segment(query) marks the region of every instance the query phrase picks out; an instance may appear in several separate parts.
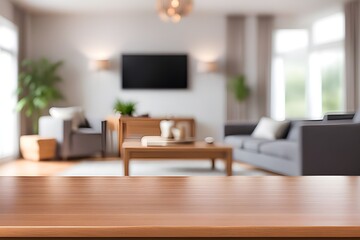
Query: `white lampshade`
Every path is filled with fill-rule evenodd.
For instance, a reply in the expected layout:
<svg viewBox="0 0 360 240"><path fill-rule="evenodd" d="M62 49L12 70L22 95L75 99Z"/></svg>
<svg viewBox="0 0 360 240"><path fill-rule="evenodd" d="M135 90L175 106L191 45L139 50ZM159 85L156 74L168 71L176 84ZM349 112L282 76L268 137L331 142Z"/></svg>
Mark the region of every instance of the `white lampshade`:
<svg viewBox="0 0 360 240"><path fill-rule="evenodd" d="M110 67L110 61L108 60L95 60L91 61L90 65L90 69L96 71L101 71L108 70Z"/></svg>
<svg viewBox="0 0 360 240"><path fill-rule="evenodd" d="M197 67L197 71L201 73L213 73L218 71L218 63L216 62L199 62Z"/></svg>

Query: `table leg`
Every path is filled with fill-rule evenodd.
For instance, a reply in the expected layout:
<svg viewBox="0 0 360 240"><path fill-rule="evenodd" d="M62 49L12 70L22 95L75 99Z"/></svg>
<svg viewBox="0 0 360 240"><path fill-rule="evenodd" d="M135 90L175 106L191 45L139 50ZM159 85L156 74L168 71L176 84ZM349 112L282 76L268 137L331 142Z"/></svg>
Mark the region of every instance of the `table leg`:
<svg viewBox="0 0 360 240"><path fill-rule="evenodd" d="M227 176L232 176L232 162L233 164L232 157L232 151L228 151L226 154L226 160L225 158L226 164L226 168Z"/></svg>
<svg viewBox="0 0 360 240"><path fill-rule="evenodd" d="M211 159L212 165L212 170L215 170L216 168L216 159Z"/></svg>
<svg viewBox="0 0 360 240"><path fill-rule="evenodd" d="M114 151L114 141L113 137L114 139L113 131L109 131L110 139L109 137L110 141L109 140L110 144L110 150L112 154Z"/></svg>
<svg viewBox="0 0 360 240"><path fill-rule="evenodd" d="M129 176L129 163L130 159L129 157L129 153L126 150L124 151L123 152L124 169L124 176Z"/></svg>

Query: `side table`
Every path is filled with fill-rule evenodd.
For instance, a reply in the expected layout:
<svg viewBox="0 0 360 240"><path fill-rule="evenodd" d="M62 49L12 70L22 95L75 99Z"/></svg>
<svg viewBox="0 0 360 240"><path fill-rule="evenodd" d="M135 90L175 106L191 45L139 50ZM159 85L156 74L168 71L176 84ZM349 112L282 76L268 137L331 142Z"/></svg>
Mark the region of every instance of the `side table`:
<svg viewBox="0 0 360 240"><path fill-rule="evenodd" d="M37 135L26 135L20 137L20 147L21 153L24 159L39 161L42 160L50 160L55 158L56 152L56 139L52 138L47 138L41 137Z"/></svg>

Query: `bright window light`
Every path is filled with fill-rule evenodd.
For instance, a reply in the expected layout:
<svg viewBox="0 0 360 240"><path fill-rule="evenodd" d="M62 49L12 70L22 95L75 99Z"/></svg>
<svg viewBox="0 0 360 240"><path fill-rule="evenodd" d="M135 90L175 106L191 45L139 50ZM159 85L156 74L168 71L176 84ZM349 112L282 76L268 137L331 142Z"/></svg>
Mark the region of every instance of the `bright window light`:
<svg viewBox="0 0 360 240"><path fill-rule="evenodd" d="M12 29L6 26L0 26L0 48L12 50L10 51L16 51L17 47L17 37L16 32Z"/></svg>
<svg viewBox="0 0 360 240"><path fill-rule="evenodd" d="M15 92L17 85L17 33L14 27L12 27L4 20L0 19L0 110L1 114L0 135L0 160L3 158L12 157L16 156L18 152L18 136L19 138L18 129L19 129L18 122L18 115L15 110L17 99Z"/></svg>
<svg viewBox="0 0 360 240"><path fill-rule="evenodd" d="M309 117L313 119L321 119L322 117L322 82L321 67L320 58L318 53L315 52L309 55L309 74L308 85L309 83L308 90L308 99L309 113Z"/></svg>
<svg viewBox="0 0 360 240"><path fill-rule="evenodd" d="M286 116L285 115L285 86L284 65L284 61L283 59L279 57L275 57L273 60L272 71L272 78L273 80L271 86L271 103L272 101L271 110L271 114L274 119L279 120L284 120Z"/></svg>
<svg viewBox="0 0 360 240"><path fill-rule="evenodd" d="M17 143L16 145L18 135L17 134L18 130L17 121L17 113L14 111L16 103L16 98L14 93L16 89L16 62L14 62L13 58L10 54L0 51L0 66L6 66L0 70L0 79L3 80L0 84L0 109L2 113L1 119L0 132L0 157L7 157L12 156L16 153L17 149Z"/></svg>
<svg viewBox="0 0 360 240"><path fill-rule="evenodd" d="M274 35L274 53L272 67L272 92L271 111L272 117L280 120L285 118L292 119L305 118L320 119L327 113L344 111L345 107L344 61L344 36L345 22L343 13L339 13L316 20L309 29L285 29L277 30ZM309 37L309 32L313 33L311 39Z"/></svg>
<svg viewBox="0 0 360 240"><path fill-rule="evenodd" d="M345 23L344 14L342 13L338 13L333 15L332 15L322 19L315 22L312 29L313 36L313 40L314 44L322 44L334 42L344 39L345 33Z"/></svg>
<svg viewBox="0 0 360 240"><path fill-rule="evenodd" d="M285 30L280 30L276 31L275 36L275 52L278 53L285 53L304 49L308 47L309 40L308 33L305 29L283 29Z"/></svg>

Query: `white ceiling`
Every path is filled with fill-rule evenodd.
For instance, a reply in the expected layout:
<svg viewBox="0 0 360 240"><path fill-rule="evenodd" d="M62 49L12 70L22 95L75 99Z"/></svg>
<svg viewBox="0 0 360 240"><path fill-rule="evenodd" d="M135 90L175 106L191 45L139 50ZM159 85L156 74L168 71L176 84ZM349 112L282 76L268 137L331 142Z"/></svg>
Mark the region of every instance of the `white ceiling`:
<svg viewBox="0 0 360 240"><path fill-rule="evenodd" d="M307 13L321 10L325 8L330 8L340 6L345 0L194 0L194 12L204 12L226 14L246 13L249 14L269 13L274 14L296 14ZM10 0L16 3L35 13L57 13L61 14L66 13L90 13L113 12L149 12L154 11L156 4L156 0Z"/></svg>

